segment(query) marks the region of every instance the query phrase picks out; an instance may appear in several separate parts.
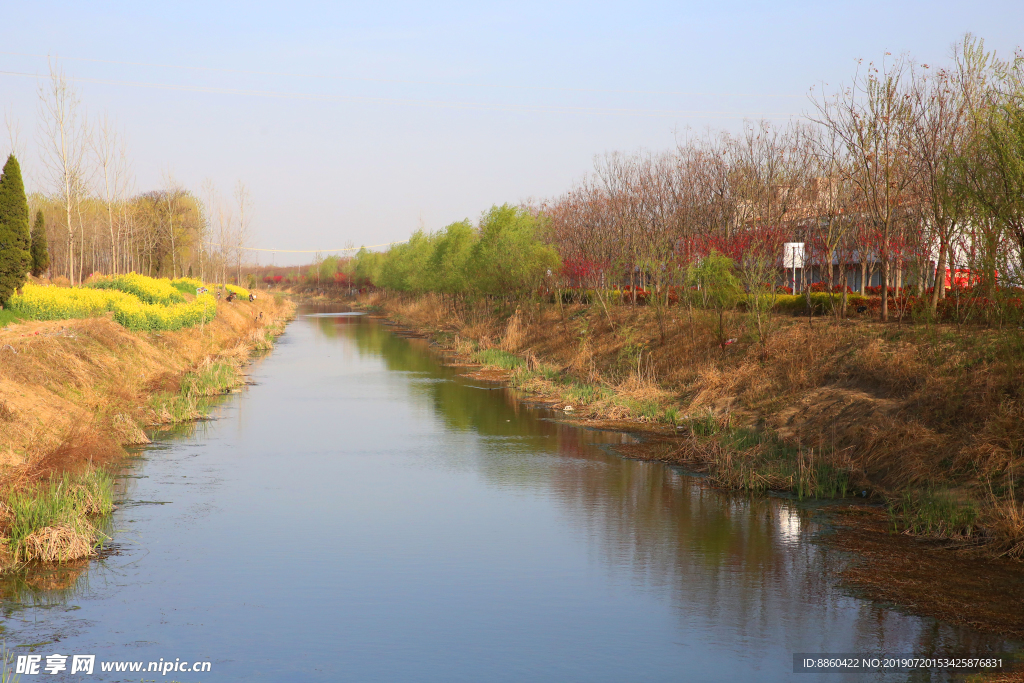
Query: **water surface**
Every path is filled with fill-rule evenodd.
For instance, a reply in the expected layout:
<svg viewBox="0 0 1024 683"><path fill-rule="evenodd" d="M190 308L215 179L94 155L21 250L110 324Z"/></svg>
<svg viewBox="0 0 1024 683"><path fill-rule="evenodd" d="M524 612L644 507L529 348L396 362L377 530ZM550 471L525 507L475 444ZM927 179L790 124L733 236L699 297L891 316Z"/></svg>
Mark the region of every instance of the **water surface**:
<svg viewBox="0 0 1024 683"><path fill-rule="evenodd" d="M90 565L7 580L4 624L8 646L37 644L34 653L95 654L101 660L210 660L210 674L178 674L181 681L720 681L845 680L842 675L792 674L794 652L979 653L1006 646L996 639L863 601L836 588L834 571L844 559L808 541L817 528L808 513L785 499L738 496L708 489L699 480L664 465L622 459L611 447L632 437L562 425L507 391L459 376L465 369L444 367L425 341L398 337L379 321L306 307L271 353L252 367L253 386L221 403L212 421L165 435L126 470L123 503L112 519L113 553ZM138 680L138 675L98 673L72 680Z"/></svg>

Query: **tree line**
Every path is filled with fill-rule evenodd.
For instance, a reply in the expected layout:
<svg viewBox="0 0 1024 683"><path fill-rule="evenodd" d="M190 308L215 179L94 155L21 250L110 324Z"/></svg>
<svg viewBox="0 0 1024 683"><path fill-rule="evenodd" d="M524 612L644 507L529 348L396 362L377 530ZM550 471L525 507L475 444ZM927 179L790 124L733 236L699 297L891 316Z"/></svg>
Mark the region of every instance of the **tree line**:
<svg viewBox="0 0 1024 683"><path fill-rule="evenodd" d="M252 201L247 187L239 182L230 198L224 199L210 180L204 181L198 192L181 186L170 173L164 173L161 188L137 192L125 137L114 120L105 115L90 120L74 88L57 65L52 65L49 79L39 88L38 152L37 178L42 189L27 196L32 217L32 275L66 279L71 285L83 282L91 273L116 274L135 272L161 277L196 277L217 281L240 280L251 230ZM8 118L6 122L12 155L25 159L19 123Z"/></svg>
<svg viewBox="0 0 1024 683"><path fill-rule="evenodd" d="M370 285L399 292L422 293L430 291L454 297L470 295L491 296L527 295L560 269L558 253L545 237L546 220L525 208L506 204L493 207L483 215L475 226L467 220L455 222L434 233L418 231L406 242L392 247L387 252L375 252L361 249L342 266L355 286Z"/></svg>
<svg viewBox="0 0 1024 683"><path fill-rule="evenodd" d="M684 285L688 271L713 251L733 258L747 289L777 284L785 242L804 243L798 267L806 285L817 279L835 291L852 285L863 294L876 283L881 295L881 318L887 319L891 297L909 294L925 298L932 313L946 293L946 268L953 270L954 287L978 289L991 297L1021 286L1024 257L1024 56L1003 60L985 49L982 41L969 35L954 48L952 64L940 68L887 54L879 64L862 65L848 85L834 92L816 91L809 116L782 126L765 121L746 123L739 134L715 133L682 138L675 149L664 153L611 154L597 159L594 171L563 195L545 203L541 210L550 219L552 239L566 265L564 273L578 283L622 282L662 290L669 284Z"/></svg>
<svg viewBox="0 0 1024 683"><path fill-rule="evenodd" d="M541 283L537 274L552 269L558 287L642 290L667 303L673 289L694 286L694 271L712 253L730 258L738 284L748 294L771 293L795 284L800 291L821 290L881 295L880 316L885 321L894 305L902 317L910 298L933 315L945 297L969 292L994 300L1024 285L1024 57L1001 59L970 34L953 48L951 63L941 68L887 53L880 63L861 64L849 83L835 91L815 90L809 115L781 126L767 121L745 122L740 133L716 132L681 137L674 149L662 152L615 153L596 158L594 170L562 195L529 207L493 209L474 227L464 220L434 234L417 232L409 242L382 253L360 252L348 267L355 281L400 291L511 294ZM486 250L488 229L508 211L531 225L529 237L554 249L537 262L524 259L527 248ZM803 244L788 263L782 253L786 242ZM500 273L522 267L525 272L510 277Z"/></svg>

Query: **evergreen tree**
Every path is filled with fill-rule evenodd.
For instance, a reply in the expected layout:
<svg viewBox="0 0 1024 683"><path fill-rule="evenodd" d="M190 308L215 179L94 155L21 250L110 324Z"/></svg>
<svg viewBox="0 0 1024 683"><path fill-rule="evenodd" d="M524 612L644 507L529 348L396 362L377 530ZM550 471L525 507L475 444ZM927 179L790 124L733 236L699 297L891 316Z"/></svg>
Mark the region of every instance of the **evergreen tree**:
<svg viewBox="0 0 1024 683"><path fill-rule="evenodd" d="M41 210L37 212L31 233L31 271L33 276L38 277L48 270L50 261L44 216Z"/></svg>
<svg viewBox="0 0 1024 683"><path fill-rule="evenodd" d="M13 293L22 286L31 263L30 250L30 238L28 205L19 165L12 153L3 168L0 178L0 306L6 306Z"/></svg>

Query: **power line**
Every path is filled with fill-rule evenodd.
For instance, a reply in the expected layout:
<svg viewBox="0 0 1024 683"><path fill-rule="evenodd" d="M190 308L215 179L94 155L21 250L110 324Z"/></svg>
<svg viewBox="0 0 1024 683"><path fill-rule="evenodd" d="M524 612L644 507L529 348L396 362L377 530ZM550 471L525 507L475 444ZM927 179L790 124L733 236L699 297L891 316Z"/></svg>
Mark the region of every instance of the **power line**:
<svg viewBox="0 0 1024 683"><path fill-rule="evenodd" d="M206 245L219 247L227 249L237 249L260 252L291 253L328 253L348 251L355 251L361 249L368 249L386 247L407 242L408 240L399 241L374 245L363 245L359 247L348 247L340 249L324 249L302 250L276 249L245 247L241 247L234 245L223 245L219 243L207 242Z"/></svg>
<svg viewBox="0 0 1024 683"><path fill-rule="evenodd" d="M237 69L220 67L194 66L76 57L64 57L27 53L0 51L0 54L18 56L98 63L198 71L273 76L283 76L293 78L307 78L325 80L414 85L423 85L449 87L468 87L498 89L527 90L623 94L728 97L759 97L798 99L806 95L784 94L721 93L618 89L582 88L559 86L542 86L411 80L344 76Z"/></svg>
<svg viewBox="0 0 1024 683"><path fill-rule="evenodd" d="M322 95L303 93L196 86L135 81L127 81L67 76L68 80L89 83L215 94L223 94L313 101L403 105L458 109L530 112L539 113L573 113L659 117L686 116L714 116L720 118L742 119L757 118L787 118L800 115L792 113L747 113L738 116L736 112L716 111L706 111L631 109L604 109L585 107L504 104L499 103L457 102L438 100L420 100L351 96ZM0 75L18 76L45 80L48 76L26 72L0 71Z"/></svg>

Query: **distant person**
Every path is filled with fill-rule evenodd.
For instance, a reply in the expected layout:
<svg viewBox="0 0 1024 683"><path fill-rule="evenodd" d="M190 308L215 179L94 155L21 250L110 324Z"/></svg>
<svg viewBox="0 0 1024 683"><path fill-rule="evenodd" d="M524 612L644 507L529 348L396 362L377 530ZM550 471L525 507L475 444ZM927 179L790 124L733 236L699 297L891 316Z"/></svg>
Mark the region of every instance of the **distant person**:
<svg viewBox="0 0 1024 683"><path fill-rule="evenodd" d="M237 295L233 292L229 292L229 293L226 299L227 302L233 302L236 296Z"/></svg>
<svg viewBox="0 0 1024 683"><path fill-rule="evenodd" d="M251 292L250 291L249 297L249 301L252 302L256 300L256 296L255 293Z"/></svg>

